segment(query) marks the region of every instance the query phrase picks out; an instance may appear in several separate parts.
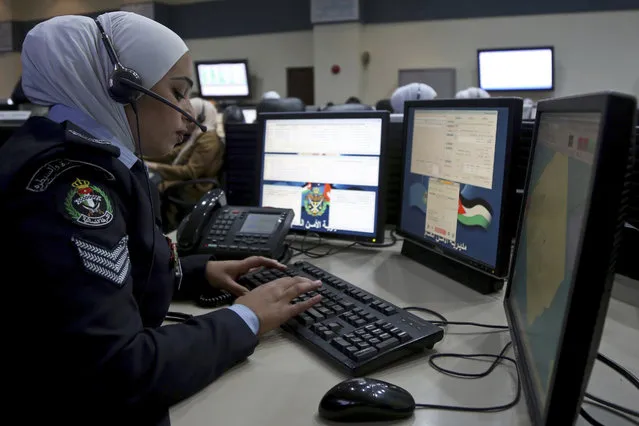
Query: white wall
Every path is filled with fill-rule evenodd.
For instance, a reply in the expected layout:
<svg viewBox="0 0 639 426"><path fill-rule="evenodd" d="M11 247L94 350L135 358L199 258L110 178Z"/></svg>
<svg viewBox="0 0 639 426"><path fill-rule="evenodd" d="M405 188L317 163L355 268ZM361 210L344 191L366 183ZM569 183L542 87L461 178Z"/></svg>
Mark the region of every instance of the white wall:
<svg viewBox="0 0 639 426"><path fill-rule="evenodd" d="M639 95L639 11L550 15L460 20L435 21L364 26L362 36L362 49L371 52L371 63L364 72L362 94L364 101L370 103L389 96L396 86L398 69L405 68L453 67L457 69L457 83L459 89L476 84L476 49L481 48L504 47L547 44L555 46L556 62L556 89L551 96L560 96L607 89L612 89ZM541 97L547 97L549 93L542 93Z"/></svg>
<svg viewBox="0 0 639 426"><path fill-rule="evenodd" d="M250 73L255 76L253 91L255 99L259 99L264 91L274 90L284 97L287 91L286 78L286 67L302 67L313 66L313 31L303 31L301 32L293 32L209 39L198 39L186 40L194 61L212 59L241 59L248 58Z"/></svg>

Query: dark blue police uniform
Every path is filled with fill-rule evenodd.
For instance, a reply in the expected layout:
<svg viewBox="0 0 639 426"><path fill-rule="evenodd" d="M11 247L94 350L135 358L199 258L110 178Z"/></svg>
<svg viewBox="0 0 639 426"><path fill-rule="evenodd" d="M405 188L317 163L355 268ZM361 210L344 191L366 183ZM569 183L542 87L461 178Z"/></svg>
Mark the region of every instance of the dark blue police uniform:
<svg viewBox="0 0 639 426"><path fill-rule="evenodd" d="M169 424L168 408L208 385L225 371L251 354L259 341L239 310L223 309L193 318L184 323L161 327L171 301L178 297L190 298L207 285L204 271L208 256L190 256L181 259L182 279L178 280L170 247L161 231L158 192L147 185L145 165L133 155L100 135L70 121L57 122L45 117L31 117L0 149L0 214L5 238L2 246L4 303L14 320L6 325L4 344L5 387L15 400L29 407L19 415L25 424L55 423L92 425L99 424ZM154 200L155 212L149 201L149 189Z"/></svg>

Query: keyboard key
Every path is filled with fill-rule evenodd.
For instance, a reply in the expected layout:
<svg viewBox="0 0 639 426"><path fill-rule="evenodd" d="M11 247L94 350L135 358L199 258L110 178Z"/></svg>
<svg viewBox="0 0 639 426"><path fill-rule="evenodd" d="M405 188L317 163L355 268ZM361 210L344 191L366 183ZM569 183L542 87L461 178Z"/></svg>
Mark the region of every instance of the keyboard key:
<svg viewBox="0 0 639 426"><path fill-rule="evenodd" d="M370 324L365 327L365 330L370 331L377 329L375 328L377 327L373 324Z"/></svg>
<svg viewBox="0 0 639 426"><path fill-rule="evenodd" d="M396 313L396 309L394 307L388 306L387 307L383 309L383 311L385 314L390 316L391 315L395 313Z"/></svg>
<svg viewBox="0 0 639 426"><path fill-rule="evenodd" d="M378 336L384 333L384 331L378 328L373 330L372 329L372 334L373 334L377 336Z"/></svg>
<svg viewBox="0 0 639 426"><path fill-rule="evenodd" d="M385 340L382 342L375 345L376 348L380 351L386 350L396 346L399 344L399 340L395 338L392 338Z"/></svg>
<svg viewBox="0 0 639 426"><path fill-rule="evenodd" d="M303 313L296 317L296 319L297 321L306 326L310 325L314 323L314 319L310 316L305 313Z"/></svg>
<svg viewBox="0 0 639 426"><path fill-rule="evenodd" d="M309 308L305 313L311 317L316 321L320 321L324 319L324 316L314 308Z"/></svg>
<svg viewBox="0 0 639 426"><path fill-rule="evenodd" d="M375 337L371 334L363 334L365 335L361 335L361 338L367 341L369 341L369 340L374 338Z"/></svg>
<svg viewBox="0 0 639 426"><path fill-rule="evenodd" d="M392 329L393 327L394 329L394 325L389 323L385 323L387 324L384 324L381 328L386 331L388 331Z"/></svg>
<svg viewBox="0 0 639 426"><path fill-rule="evenodd" d="M357 338L350 339L350 342L353 344L361 343L364 341L360 338L356 337Z"/></svg>
<svg viewBox="0 0 639 426"><path fill-rule="evenodd" d="M402 331L399 328L395 327L394 327L387 331L391 334L396 335Z"/></svg>
<svg viewBox="0 0 639 426"><path fill-rule="evenodd" d="M322 331L320 335L323 339L328 341L332 339L337 336L333 331L327 330L326 331Z"/></svg>
<svg viewBox="0 0 639 426"><path fill-rule="evenodd" d="M368 322L366 320L362 319L357 319L354 323L355 326L357 327L361 327L367 324Z"/></svg>
<svg viewBox="0 0 639 426"><path fill-rule="evenodd" d="M365 342L361 342L356 344L356 346L360 349L364 349L371 346L369 343Z"/></svg>
<svg viewBox="0 0 639 426"><path fill-rule="evenodd" d="M407 341L411 339L410 335L408 335L408 333L401 331L403 332L398 333L396 336L402 343Z"/></svg>
<svg viewBox="0 0 639 426"><path fill-rule="evenodd" d="M342 301L344 302L340 302L341 305L344 309L349 310L353 308L355 306L354 303L346 301Z"/></svg>
<svg viewBox="0 0 639 426"><path fill-rule="evenodd" d="M331 344L335 347L342 352L344 352L349 345L350 347L350 345L347 341L342 338L339 337L332 340Z"/></svg>
<svg viewBox="0 0 639 426"><path fill-rule="evenodd" d="M377 354L378 350L373 347L369 347L364 349L354 352L350 354L351 358L355 360L356 361L360 361L368 359L373 357Z"/></svg>
<svg viewBox="0 0 639 426"><path fill-rule="evenodd" d="M339 314L345 311L345 309L340 305L336 304L330 308L332 309L332 310L338 314Z"/></svg>
<svg viewBox="0 0 639 426"><path fill-rule="evenodd" d="M387 340L391 338L391 335L387 333L384 333L380 335L379 334L378 338L383 340Z"/></svg>
<svg viewBox="0 0 639 426"><path fill-rule="evenodd" d="M366 314L364 317L365 320L369 323L371 323L377 320L377 319L374 315L370 314Z"/></svg>
<svg viewBox="0 0 639 426"><path fill-rule="evenodd" d="M357 307L359 308L352 309L352 312L359 314L363 313L364 311L364 309Z"/></svg>
<svg viewBox="0 0 639 426"><path fill-rule="evenodd" d="M367 333L366 332L364 329L363 329L359 329L354 332L357 336L361 336Z"/></svg>
<svg viewBox="0 0 639 426"><path fill-rule="evenodd" d="M351 345L346 347L345 350L347 354L352 354L356 352L358 352L359 349L355 346Z"/></svg>
<svg viewBox="0 0 639 426"><path fill-rule="evenodd" d="M381 340L377 338L374 338L369 340L369 343L373 345L376 345L382 342Z"/></svg>
<svg viewBox="0 0 639 426"><path fill-rule="evenodd" d="M333 322L328 324L328 328L332 331L337 331L341 329L342 327L341 325L335 322Z"/></svg>

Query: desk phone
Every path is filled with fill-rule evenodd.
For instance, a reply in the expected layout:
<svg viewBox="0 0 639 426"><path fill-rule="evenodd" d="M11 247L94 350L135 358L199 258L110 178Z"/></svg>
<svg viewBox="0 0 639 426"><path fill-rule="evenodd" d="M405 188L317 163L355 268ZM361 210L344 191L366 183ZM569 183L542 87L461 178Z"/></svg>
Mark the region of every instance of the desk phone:
<svg viewBox="0 0 639 426"><path fill-rule="evenodd" d="M219 260L226 260L243 259L250 256L256 255L279 259L285 254L286 248L284 241L292 223L294 213L292 209L287 209L260 207L228 206L223 191L218 188L207 193L180 225L177 234L177 245L180 255L195 254L209 254L215 256Z"/></svg>

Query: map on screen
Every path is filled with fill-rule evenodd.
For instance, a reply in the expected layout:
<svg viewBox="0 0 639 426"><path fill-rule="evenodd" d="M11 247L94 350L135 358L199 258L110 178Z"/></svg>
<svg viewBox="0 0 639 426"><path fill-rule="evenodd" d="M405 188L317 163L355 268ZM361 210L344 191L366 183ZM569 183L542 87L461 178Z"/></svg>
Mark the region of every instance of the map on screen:
<svg viewBox="0 0 639 426"><path fill-rule="evenodd" d="M594 113L544 113L540 120L530 179L529 189L511 287L515 314L521 327L521 334L529 351L526 356L529 360L538 392L544 405L551 380L572 281L584 216L586 212L601 115Z"/></svg>

